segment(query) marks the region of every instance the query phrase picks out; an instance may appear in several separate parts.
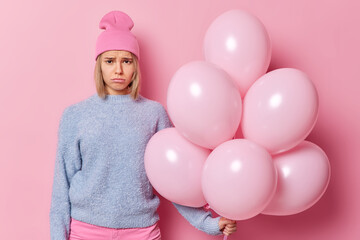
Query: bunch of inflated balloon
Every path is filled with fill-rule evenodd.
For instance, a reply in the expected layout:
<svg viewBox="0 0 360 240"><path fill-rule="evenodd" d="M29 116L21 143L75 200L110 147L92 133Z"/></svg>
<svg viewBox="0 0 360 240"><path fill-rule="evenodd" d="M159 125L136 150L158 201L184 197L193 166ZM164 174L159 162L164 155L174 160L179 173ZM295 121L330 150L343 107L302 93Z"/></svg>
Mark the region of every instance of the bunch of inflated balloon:
<svg viewBox="0 0 360 240"><path fill-rule="evenodd" d="M201 207L207 203L219 215L235 220L244 220L255 216L260 213L271 215L286 215L295 214L307 209L317 202L327 188L330 176L330 167L328 159L323 150L315 144L305 140L315 124L318 114L318 96L315 86L303 71L291 68L282 68L266 73L271 59L271 44L269 36L263 24L254 16L242 10L231 10L216 18L206 32L204 44L205 61L196 61L185 64L174 75L168 88L167 105L170 117L176 127L161 130L150 139L145 152L145 167L150 181L159 194L173 202L192 207ZM240 125L244 139L233 139Z"/></svg>

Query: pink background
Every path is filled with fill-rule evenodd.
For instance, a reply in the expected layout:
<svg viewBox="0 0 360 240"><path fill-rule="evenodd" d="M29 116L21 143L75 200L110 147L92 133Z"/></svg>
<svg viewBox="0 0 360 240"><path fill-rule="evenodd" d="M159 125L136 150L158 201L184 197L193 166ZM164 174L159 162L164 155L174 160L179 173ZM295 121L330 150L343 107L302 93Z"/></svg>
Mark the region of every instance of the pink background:
<svg viewBox="0 0 360 240"><path fill-rule="evenodd" d="M207 27L219 15L228 10L237 8L247 10L260 18L269 32L273 46L272 58L269 70L284 67L297 68L307 73L316 86L320 97L319 117L315 127L307 139L319 145L328 155L332 168L332 177L328 189L320 201L310 209L297 215L282 217L259 215L251 219L238 222L238 232L228 239L317 239L337 240L342 239L360 239L360 176L359 172L360 144L359 76L360 34L359 26L360 20L358 0L304 0L300 1L274 0L246 0L242 1L198 0L169 1L165 0L118 1L47 1L43 0L15 1L0 2L0 53L1 83L0 106L0 239L49 239L49 211L59 118L64 108L95 93L93 81L94 53L95 42L99 33L98 22L104 14L112 10L121 10L127 12L135 22L134 32L139 39L142 57L143 95L160 102L165 106L167 87L174 72L182 65L193 60L203 60L202 43ZM159 210L162 234L165 240L204 239L223 239L219 237L211 237L193 228L166 199L162 199Z"/></svg>

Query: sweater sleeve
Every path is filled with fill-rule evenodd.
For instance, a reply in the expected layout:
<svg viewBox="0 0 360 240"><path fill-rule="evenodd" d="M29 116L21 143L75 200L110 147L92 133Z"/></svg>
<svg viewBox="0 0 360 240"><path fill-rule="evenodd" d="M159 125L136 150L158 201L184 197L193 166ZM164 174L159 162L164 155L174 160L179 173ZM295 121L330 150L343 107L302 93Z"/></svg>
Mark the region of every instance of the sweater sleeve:
<svg viewBox="0 0 360 240"><path fill-rule="evenodd" d="M50 221L50 230L51 240L67 240L69 236L71 206L69 198L69 191L71 179L74 175L81 167L81 159L79 147L79 142L76 138L76 131L74 131L75 124L74 122L75 118L72 117L70 107L67 107L64 111L60 120L58 134L58 141L56 155L51 201L50 214L49 213Z"/></svg>
<svg viewBox="0 0 360 240"><path fill-rule="evenodd" d="M218 224L220 217L214 218L213 219L210 211L207 212L202 209L204 208L196 208L184 206L174 203L173 204L181 215L192 225L196 228L208 234L213 235L219 235L223 233L219 230L219 226ZM174 127L170 120L165 108L161 104L160 111L160 117L158 121L157 130L158 131L165 128L170 127Z"/></svg>
<svg viewBox="0 0 360 240"><path fill-rule="evenodd" d="M210 211L206 211L202 208L197 208L189 207L177 204L178 203L172 203L176 208L181 215L192 225L196 228L208 234L213 235L219 235L224 234L220 231L219 227L219 223L220 217L213 218L211 213Z"/></svg>
<svg viewBox="0 0 360 240"><path fill-rule="evenodd" d="M174 126L171 121L169 117L165 108L159 103L160 107L159 108L159 119L158 119L156 132L157 132L165 128L174 127Z"/></svg>

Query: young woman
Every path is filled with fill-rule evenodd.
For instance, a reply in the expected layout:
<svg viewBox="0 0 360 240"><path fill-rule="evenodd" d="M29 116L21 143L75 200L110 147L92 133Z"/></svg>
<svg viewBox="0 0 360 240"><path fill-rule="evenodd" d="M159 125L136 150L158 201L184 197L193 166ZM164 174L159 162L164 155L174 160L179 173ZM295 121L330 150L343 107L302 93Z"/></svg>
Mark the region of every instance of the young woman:
<svg viewBox="0 0 360 240"><path fill-rule="evenodd" d="M158 223L159 217L156 211L159 205L159 198L154 194L144 168L144 154L146 146L151 137L159 130L172 126L166 111L160 103L147 99L139 94L140 81L139 54L139 49L136 37L129 31L133 28L133 23L130 17L121 11L112 11L105 15L100 22L100 28L105 30L99 36L96 43L96 63L94 75L97 93L82 101L67 107L64 111L59 124L58 139L50 214L50 231L52 240L84 239L89 240L122 239L131 240L140 240L161 239ZM211 235L224 234L228 235L236 231L236 222L221 217L212 218L211 212L207 212L200 208L194 208L183 206L173 203L179 212L195 227Z"/></svg>

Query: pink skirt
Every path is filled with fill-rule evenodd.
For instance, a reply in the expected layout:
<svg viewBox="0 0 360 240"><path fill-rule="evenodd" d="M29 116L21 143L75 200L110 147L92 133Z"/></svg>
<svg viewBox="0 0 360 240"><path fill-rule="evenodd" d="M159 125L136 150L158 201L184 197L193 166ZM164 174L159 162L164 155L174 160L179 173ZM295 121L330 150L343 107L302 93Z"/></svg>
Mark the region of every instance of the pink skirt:
<svg viewBox="0 0 360 240"><path fill-rule="evenodd" d="M71 218L70 229L70 233L69 240L161 240L161 236L160 229L157 223L151 226L143 228L118 229L102 227L82 222Z"/></svg>

